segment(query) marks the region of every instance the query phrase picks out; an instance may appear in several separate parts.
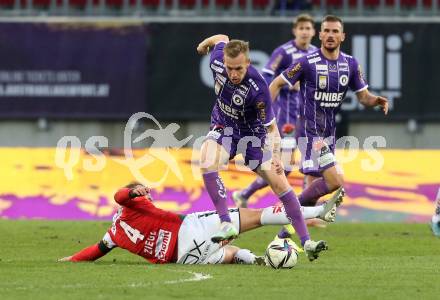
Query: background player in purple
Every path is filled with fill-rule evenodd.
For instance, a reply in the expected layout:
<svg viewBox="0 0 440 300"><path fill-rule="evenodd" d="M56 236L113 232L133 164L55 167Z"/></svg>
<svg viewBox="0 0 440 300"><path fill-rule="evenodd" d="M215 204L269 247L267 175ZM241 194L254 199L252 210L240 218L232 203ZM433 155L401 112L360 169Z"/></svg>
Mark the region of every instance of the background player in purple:
<svg viewBox="0 0 440 300"><path fill-rule="evenodd" d="M201 147L201 169L205 186L215 206L221 221L220 231L212 236L213 242L221 242L235 238L238 234L238 230L233 225L227 209L227 196L225 188L218 172L223 167L237 154L243 154L247 166L256 172L268 182L283 204L288 218L297 232L306 253L311 261L316 259L319 252L326 249L328 245L323 241L315 242L311 240L303 218L298 200L292 189L289 185L280 161L280 140L278 130L272 110L270 94L266 83L263 78L254 67L250 64L248 43L240 40L230 40L226 35L215 35L204 40L198 45L197 50L199 54L207 54L211 48L210 67L213 73L215 84L216 101L211 116L211 129Z"/></svg>
<svg viewBox="0 0 440 300"><path fill-rule="evenodd" d="M283 71L299 58L305 55L317 50L316 46L311 45L311 41L315 34L314 24L314 20L309 14L302 14L297 17L293 23L292 33L295 38L278 47L274 50L269 60L262 71L263 76L268 84ZM296 147L295 131L297 118L299 107L299 83L293 87L283 87L278 96L273 102L273 108L282 139L281 146L283 162L285 167L285 171L286 177L290 173L295 162L294 157L294 151ZM247 207L247 202L250 196L258 190L268 186L266 182L263 178L259 177L247 187L240 191L235 191L233 194L234 201L238 207Z"/></svg>
<svg viewBox="0 0 440 300"><path fill-rule="evenodd" d="M302 204L315 204L320 197L338 189L342 194L343 177L337 169L334 153L336 124L335 115L339 110L348 88L354 91L358 99L364 106L372 107L380 106L386 115L388 111L388 102L386 98L371 94L368 90L368 86L363 77L362 71L355 58L340 51L340 46L345 38L342 20L338 17L330 15L323 19L319 36L322 43L320 49L313 53L301 58L287 69L270 84L270 92L273 99L277 97L281 88L287 84L291 87L299 81L301 98L298 125L296 133L298 146L302 156L300 169L305 175L310 176L314 179L298 198ZM285 237L286 232L282 232L279 237Z"/></svg>

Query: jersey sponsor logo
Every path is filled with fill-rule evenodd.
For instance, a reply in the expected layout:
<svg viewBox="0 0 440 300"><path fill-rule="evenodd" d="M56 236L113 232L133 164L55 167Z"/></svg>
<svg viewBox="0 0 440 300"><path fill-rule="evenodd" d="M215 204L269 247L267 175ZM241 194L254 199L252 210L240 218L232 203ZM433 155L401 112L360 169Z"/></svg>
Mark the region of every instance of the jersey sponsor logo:
<svg viewBox="0 0 440 300"><path fill-rule="evenodd" d="M346 86L348 82L348 76L344 74L345 75L341 75L339 79L339 83L343 86Z"/></svg>
<svg viewBox="0 0 440 300"><path fill-rule="evenodd" d="M289 78L293 78L297 72L299 72L301 69L301 64L299 63L297 63L292 69L288 71L287 76Z"/></svg>
<svg viewBox="0 0 440 300"><path fill-rule="evenodd" d="M343 98L344 93L335 93L327 92L315 91L314 95L314 99L317 101L321 101L320 106L325 107L338 107Z"/></svg>
<svg viewBox="0 0 440 300"><path fill-rule="evenodd" d="M169 231L164 230L160 229L158 235L155 251L155 256L159 259L164 260L165 258L171 241L172 233Z"/></svg>
<svg viewBox="0 0 440 300"><path fill-rule="evenodd" d="M337 72L338 70L337 65L335 64L329 64L329 71L332 72Z"/></svg>
<svg viewBox="0 0 440 300"><path fill-rule="evenodd" d="M219 73L221 73L225 70L224 69L213 64L212 63L210 67L212 67L210 68Z"/></svg>
<svg viewBox="0 0 440 300"><path fill-rule="evenodd" d="M240 117L238 116L243 116L244 114L243 112L232 107L224 103L219 99L217 99L217 103L221 111L226 115L232 118L237 119Z"/></svg>
<svg viewBox="0 0 440 300"><path fill-rule="evenodd" d="M308 60L309 64L311 64L321 61L321 57L316 57Z"/></svg>
<svg viewBox="0 0 440 300"><path fill-rule="evenodd" d="M327 76L320 75L318 79L318 85L320 89L325 89L327 86Z"/></svg>
<svg viewBox="0 0 440 300"><path fill-rule="evenodd" d="M328 66L325 64L316 64L316 71L328 71Z"/></svg>
<svg viewBox="0 0 440 300"><path fill-rule="evenodd" d="M238 106L242 106L244 102L244 101L242 97L242 96L236 94L234 95L233 95L232 99L234 104Z"/></svg>

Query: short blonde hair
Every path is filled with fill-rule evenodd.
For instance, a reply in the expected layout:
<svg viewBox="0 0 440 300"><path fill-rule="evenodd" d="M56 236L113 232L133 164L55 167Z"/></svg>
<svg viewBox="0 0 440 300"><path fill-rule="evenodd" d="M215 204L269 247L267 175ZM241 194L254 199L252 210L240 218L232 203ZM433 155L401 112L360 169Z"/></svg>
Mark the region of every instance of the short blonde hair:
<svg viewBox="0 0 440 300"><path fill-rule="evenodd" d="M249 42L244 41L240 40L230 40L225 46L223 51L225 55L231 58L235 58L241 54L242 52L248 59L249 55Z"/></svg>
<svg viewBox="0 0 440 300"><path fill-rule="evenodd" d="M293 24L293 28L295 28L297 27L299 23L306 22L310 22L313 28L315 24L313 17L311 15L307 14L300 14L294 19Z"/></svg>

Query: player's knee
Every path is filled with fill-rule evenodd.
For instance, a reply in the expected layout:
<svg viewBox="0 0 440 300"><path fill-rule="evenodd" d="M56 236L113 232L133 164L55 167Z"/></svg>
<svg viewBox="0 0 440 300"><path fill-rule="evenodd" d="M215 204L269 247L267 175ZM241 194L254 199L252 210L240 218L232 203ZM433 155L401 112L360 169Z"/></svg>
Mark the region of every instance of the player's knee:
<svg viewBox="0 0 440 300"><path fill-rule="evenodd" d="M286 192L291 188L288 184L284 184L286 183L279 181L281 182L276 182L271 185L273 192L278 195Z"/></svg>
<svg viewBox="0 0 440 300"><path fill-rule="evenodd" d="M222 264L228 264L233 263L234 259L234 258L236 254L240 249L240 248L231 245L227 245L226 247L225 245L225 253L224 260L223 258Z"/></svg>
<svg viewBox="0 0 440 300"><path fill-rule="evenodd" d="M344 182L343 183L343 178L340 176L336 176L327 180L326 179L326 184L330 192L332 192L343 186Z"/></svg>

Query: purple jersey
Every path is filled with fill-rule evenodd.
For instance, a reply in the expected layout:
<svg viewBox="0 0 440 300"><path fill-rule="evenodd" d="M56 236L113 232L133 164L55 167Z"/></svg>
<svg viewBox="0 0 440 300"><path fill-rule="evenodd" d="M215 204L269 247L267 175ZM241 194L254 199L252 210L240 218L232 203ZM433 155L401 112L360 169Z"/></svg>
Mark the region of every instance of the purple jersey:
<svg viewBox="0 0 440 300"><path fill-rule="evenodd" d="M224 42L221 42L216 45L211 54L210 61L210 66L213 74L215 85L216 102L212 113L211 120L212 126L219 125L233 128L235 136L264 136L267 132L265 126L268 126L274 119L270 94L266 82L259 72L252 66L249 67L245 76L241 83L237 85L233 84L229 79L224 66L223 55Z"/></svg>
<svg viewBox="0 0 440 300"><path fill-rule="evenodd" d="M339 110L348 88L356 92L362 91L368 87L357 61L351 56L341 52L337 60L330 60L324 57L320 49L315 52L301 58L282 73L283 79L291 86L300 81L301 89L300 93L299 128L297 128L297 136L308 137L325 137L334 136L336 128L335 119L335 115Z"/></svg>
<svg viewBox="0 0 440 300"><path fill-rule="evenodd" d="M302 155L300 172L317 177L326 169L335 165L334 157L327 152L334 153L335 145L335 133L336 129L335 116L339 110L348 88L356 92L362 91L368 87L364 79L358 62L351 56L341 52L337 60L330 60L324 57L320 49L315 52L301 58L282 73L282 77L290 86L300 80L300 107L296 135L299 149ZM328 150L317 150L316 146L322 137L328 146Z"/></svg>
<svg viewBox="0 0 440 300"><path fill-rule="evenodd" d="M304 55L311 53L317 50L316 46L311 45L305 50L298 48L294 40L292 40L275 49L272 54L268 62L263 69L263 74L268 84L283 71L286 69ZM299 93L295 91L291 91L286 87L281 90L279 96L273 104L273 108L280 131L282 130L284 124L289 123L295 125L299 108Z"/></svg>

